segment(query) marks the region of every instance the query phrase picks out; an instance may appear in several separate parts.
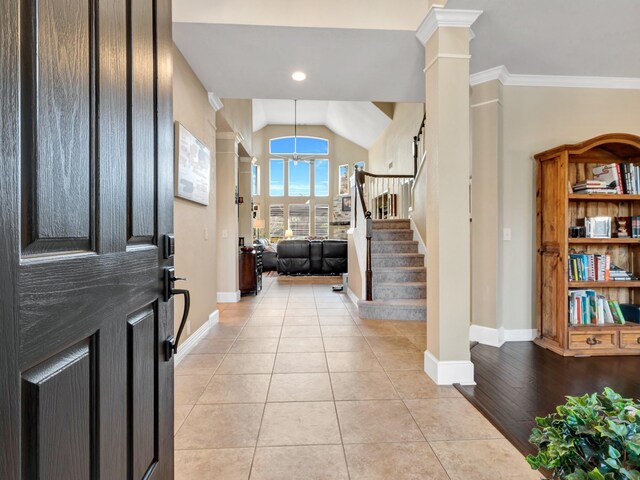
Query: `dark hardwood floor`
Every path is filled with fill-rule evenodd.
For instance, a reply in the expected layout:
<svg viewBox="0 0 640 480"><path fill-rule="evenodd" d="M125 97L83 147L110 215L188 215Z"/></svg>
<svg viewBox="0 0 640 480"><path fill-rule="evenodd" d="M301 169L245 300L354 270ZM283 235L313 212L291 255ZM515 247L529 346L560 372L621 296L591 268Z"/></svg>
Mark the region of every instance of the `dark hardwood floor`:
<svg viewBox="0 0 640 480"><path fill-rule="evenodd" d="M562 357L530 342L509 342L498 348L482 345L474 345L471 350L471 358L475 368L476 386L456 386L461 393L473 404L524 454L536 453L528 440L536 416L543 416L555 410L555 406L564 403L566 394L574 396L602 391L607 385L625 397L640 398L640 357L590 357L574 358Z"/></svg>

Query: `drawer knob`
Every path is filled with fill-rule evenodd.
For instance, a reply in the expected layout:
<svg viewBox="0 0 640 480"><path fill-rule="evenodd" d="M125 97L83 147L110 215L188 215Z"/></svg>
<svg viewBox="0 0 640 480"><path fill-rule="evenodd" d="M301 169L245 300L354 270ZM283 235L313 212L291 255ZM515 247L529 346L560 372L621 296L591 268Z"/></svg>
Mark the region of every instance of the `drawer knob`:
<svg viewBox="0 0 640 480"><path fill-rule="evenodd" d="M640 337L637 337L637 343L640 344Z"/></svg>
<svg viewBox="0 0 640 480"><path fill-rule="evenodd" d="M586 343L592 346L601 343L601 340L600 340L595 337L589 337L586 339ZM640 338L639 336L638 341L640 344Z"/></svg>

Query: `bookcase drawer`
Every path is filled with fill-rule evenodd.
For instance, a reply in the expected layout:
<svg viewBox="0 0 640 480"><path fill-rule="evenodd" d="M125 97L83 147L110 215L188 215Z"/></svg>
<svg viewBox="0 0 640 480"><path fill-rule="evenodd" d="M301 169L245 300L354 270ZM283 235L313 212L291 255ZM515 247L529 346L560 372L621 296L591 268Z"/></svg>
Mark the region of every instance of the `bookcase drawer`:
<svg viewBox="0 0 640 480"><path fill-rule="evenodd" d="M640 350L640 330L635 330L631 331L620 331L620 348L632 350Z"/></svg>
<svg viewBox="0 0 640 480"><path fill-rule="evenodd" d="M617 332L612 331L610 332L600 332L596 333L582 332L569 332L569 349L602 349L615 348L617 345Z"/></svg>

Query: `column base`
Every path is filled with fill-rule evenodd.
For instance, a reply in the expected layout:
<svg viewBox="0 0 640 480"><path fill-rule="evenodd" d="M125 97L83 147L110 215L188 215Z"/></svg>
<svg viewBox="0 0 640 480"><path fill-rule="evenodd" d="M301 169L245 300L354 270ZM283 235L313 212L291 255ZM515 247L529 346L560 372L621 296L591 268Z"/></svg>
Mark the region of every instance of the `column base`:
<svg viewBox="0 0 640 480"><path fill-rule="evenodd" d="M424 351L424 371L437 385L451 385L457 383L464 385L475 385L474 376L474 364L470 361L441 361L428 351Z"/></svg>

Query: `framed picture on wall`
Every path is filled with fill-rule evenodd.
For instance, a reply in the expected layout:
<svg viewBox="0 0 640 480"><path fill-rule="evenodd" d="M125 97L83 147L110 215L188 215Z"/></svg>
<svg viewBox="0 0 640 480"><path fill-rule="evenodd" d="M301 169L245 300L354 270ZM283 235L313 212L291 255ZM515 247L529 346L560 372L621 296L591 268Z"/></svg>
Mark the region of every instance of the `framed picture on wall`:
<svg viewBox="0 0 640 480"><path fill-rule="evenodd" d="M349 164L343 164L338 167L339 179L339 196L349 195Z"/></svg>
<svg viewBox="0 0 640 480"><path fill-rule="evenodd" d="M344 196L346 197L342 197L342 211L345 212L351 212L352 199L351 196Z"/></svg>
<svg viewBox="0 0 640 480"><path fill-rule="evenodd" d="M211 157L210 159L210 150L182 125L178 122L175 123L176 177L175 196L204 205L209 205Z"/></svg>

